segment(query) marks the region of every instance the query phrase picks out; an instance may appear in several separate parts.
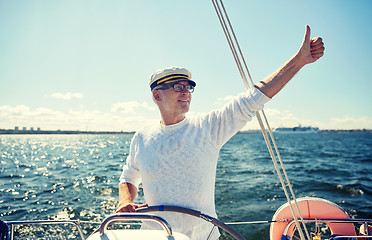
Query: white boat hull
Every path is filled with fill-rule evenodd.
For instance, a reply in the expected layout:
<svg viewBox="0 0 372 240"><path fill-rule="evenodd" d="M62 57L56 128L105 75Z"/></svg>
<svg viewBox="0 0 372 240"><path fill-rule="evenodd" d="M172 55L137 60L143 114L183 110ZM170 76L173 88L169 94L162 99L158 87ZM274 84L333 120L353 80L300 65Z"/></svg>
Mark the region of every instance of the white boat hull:
<svg viewBox="0 0 372 240"><path fill-rule="evenodd" d="M145 240L190 240L188 237L183 234L175 232L173 232L172 236L167 236L166 232L162 230L138 230L131 229L127 230L106 230L104 234L102 235L98 232L95 233L88 237L87 240L119 240L123 239L130 240L140 240L138 239Z"/></svg>

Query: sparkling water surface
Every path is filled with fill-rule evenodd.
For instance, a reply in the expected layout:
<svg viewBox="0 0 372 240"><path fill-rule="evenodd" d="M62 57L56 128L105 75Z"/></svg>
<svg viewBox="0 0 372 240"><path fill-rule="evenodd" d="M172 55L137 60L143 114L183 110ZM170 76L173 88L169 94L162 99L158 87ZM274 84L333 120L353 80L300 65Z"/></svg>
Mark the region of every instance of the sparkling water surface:
<svg viewBox="0 0 372 240"><path fill-rule="evenodd" d="M0 219L4 221L60 219L78 219L91 222L100 222L115 211L118 199L118 180L129 149L132 134L114 134L110 135L0 135ZM372 133L320 133L318 134L278 134L274 135L287 172L297 197L311 196L327 199L341 206L354 218L372 218ZM261 134L236 134L221 150L217 169L216 190L216 208L220 219L225 222L270 220L278 207L285 203L286 199L269 154ZM269 239L269 224L233 225L246 239ZM73 231L60 227L56 227L51 230L53 237L49 236L42 239L73 239L78 237ZM39 235L26 235L28 231L44 232L37 227L26 226L17 230L21 233L17 239L26 239L43 238ZM98 225L82 223L83 232L88 236ZM136 202L142 202L141 188ZM224 235L221 239L230 239Z"/></svg>

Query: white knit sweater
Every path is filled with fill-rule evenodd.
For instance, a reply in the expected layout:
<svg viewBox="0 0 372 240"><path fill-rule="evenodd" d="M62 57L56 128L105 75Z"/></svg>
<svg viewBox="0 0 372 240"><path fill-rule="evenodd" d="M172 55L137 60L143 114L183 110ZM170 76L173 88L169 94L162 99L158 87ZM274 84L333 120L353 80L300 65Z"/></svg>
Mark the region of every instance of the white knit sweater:
<svg viewBox="0 0 372 240"><path fill-rule="evenodd" d="M218 156L221 147L249 121L255 116L255 112L262 109L262 107L270 99L257 89L253 88L249 91L241 94L221 109L193 118L186 117L183 121L173 125L158 125L145 128L137 132L133 137L130 148L130 152L120 178L120 182L128 182L138 187L142 181L145 202L150 206L155 205L173 205L191 208L216 217L214 197L216 169ZM211 229L211 224L194 217L185 217L178 214L167 214L162 215L170 224L175 231L184 233L193 240L206 239ZM216 230L212 239L217 239L220 234Z"/></svg>

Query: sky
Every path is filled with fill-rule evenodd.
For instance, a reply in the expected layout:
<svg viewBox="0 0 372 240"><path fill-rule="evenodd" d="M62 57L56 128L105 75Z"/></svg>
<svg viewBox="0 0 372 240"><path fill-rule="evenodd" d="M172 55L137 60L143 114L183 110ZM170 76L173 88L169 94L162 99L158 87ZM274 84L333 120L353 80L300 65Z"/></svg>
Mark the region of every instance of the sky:
<svg viewBox="0 0 372 240"><path fill-rule="evenodd" d="M159 123L160 114L152 99L148 83L150 75L158 69L173 66L182 66L190 70L197 84L192 100L189 116L193 116L220 108L231 98L245 90L211 1L193 0L184 1L178 0L137 1L117 0L12 1L0 0L0 129L31 128L44 130L135 131L148 124ZM280 67L297 52L302 42L306 24L311 27L311 37L322 37L326 48L324 57L312 64L306 66L266 105L264 110L271 127L313 126L322 129L372 129L372 83L371 79L372 33L372 1L318 0L310 1L261 1L237 0L224 2L254 82L258 82ZM242 129L259 129L256 118Z"/></svg>

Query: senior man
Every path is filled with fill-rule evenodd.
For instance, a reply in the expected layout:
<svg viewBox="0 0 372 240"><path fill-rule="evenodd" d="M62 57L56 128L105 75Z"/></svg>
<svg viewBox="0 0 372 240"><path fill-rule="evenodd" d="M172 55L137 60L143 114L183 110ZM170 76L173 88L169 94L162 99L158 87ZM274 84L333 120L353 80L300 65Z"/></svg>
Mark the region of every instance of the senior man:
<svg viewBox="0 0 372 240"><path fill-rule="evenodd" d="M145 127L134 134L131 144L129 155L120 178L119 191L119 204L117 212L135 212L137 208L149 205L176 205L197 210L217 218L214 198L216 167L219 152L222 146L254 117L256 111L261 110L266 102L279 92L282 88L302 67L319 59L324 53L324 46L321 38L310 39L310 28L306 25L306 32L300 49L291 59L275 72L255 85L252 89L237 96L229 103L222 108L196 117L187 117L192 97L196 84L192 79L191 73L187 69L179 67L172 67L156 71L150 78L150 87L154 101L158 107L161 114L161 120L158 125ZM199 219L168 213L163 213L163 217L167 220L175 231L183 233L193 240L206 239L212 228L211 224ZM145 203L141 205L133 203L140 183L142 183ZM218 239L219 231L214 231L211 239ZM143 228L153 228L152 224L144 224Z"/></svg>

